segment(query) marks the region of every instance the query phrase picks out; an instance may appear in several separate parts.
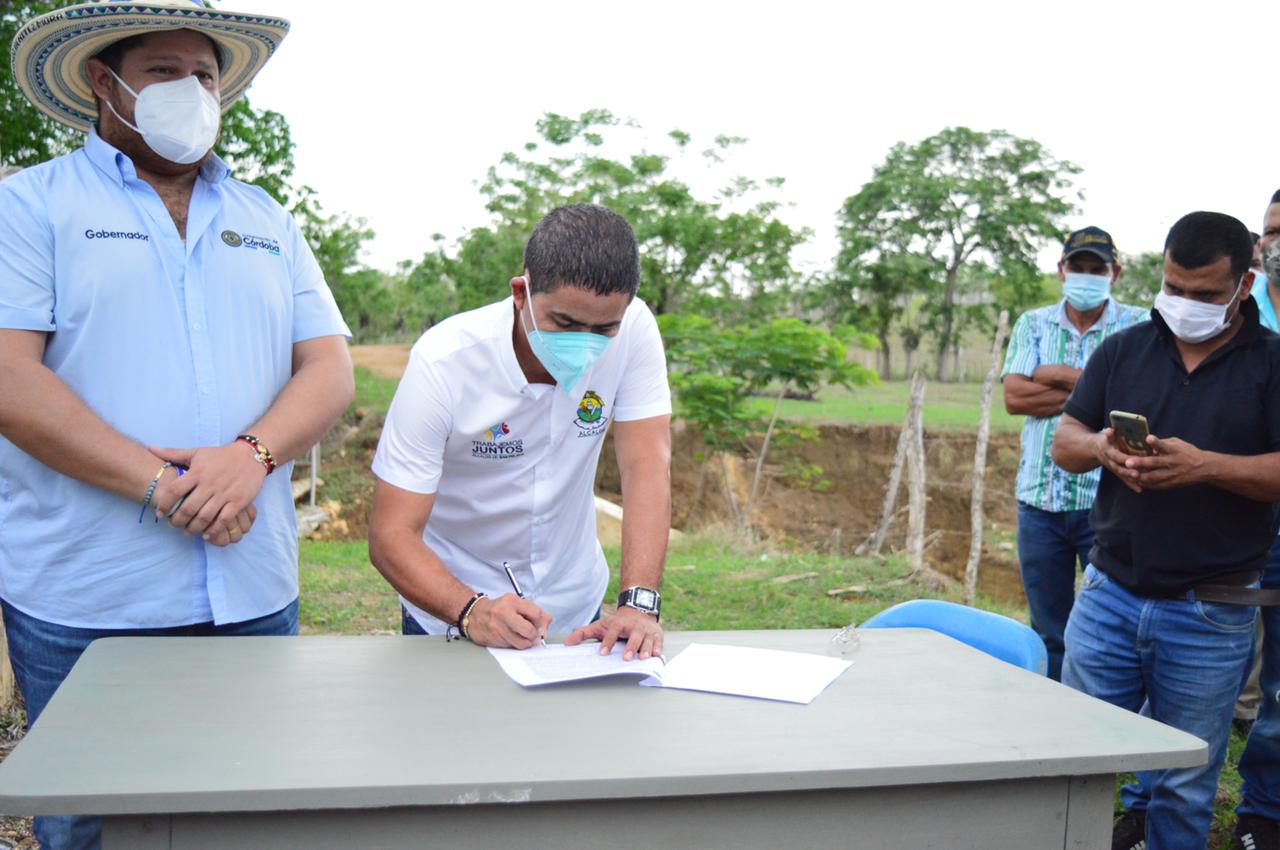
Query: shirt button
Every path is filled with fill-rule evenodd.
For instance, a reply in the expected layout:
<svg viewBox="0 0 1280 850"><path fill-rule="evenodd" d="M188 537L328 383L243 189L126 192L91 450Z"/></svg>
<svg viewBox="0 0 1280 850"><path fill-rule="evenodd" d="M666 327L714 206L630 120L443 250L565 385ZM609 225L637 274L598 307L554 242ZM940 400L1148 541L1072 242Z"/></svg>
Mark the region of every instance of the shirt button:
<svg viewBox="0 0 1280 850"><path fill-rule="evenodd" d="M193 323L192 328L195 331L203 331L203 324L196 322L198 323Z"/></svg>
<svg viewBox="0 0 1280 850"><path fill-rule="evenodd" d="M208 385L204 385L200 387L200 393L207 395L211 393L211 389Z"/></svg>

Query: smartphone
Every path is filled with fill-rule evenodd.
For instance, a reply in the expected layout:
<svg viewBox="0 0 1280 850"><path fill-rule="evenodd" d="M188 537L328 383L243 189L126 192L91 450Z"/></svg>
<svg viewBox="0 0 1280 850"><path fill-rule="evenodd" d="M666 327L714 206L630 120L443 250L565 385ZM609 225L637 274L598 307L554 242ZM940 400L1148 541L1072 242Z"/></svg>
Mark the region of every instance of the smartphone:
<svg viewBox="0 0 1280 850"><path fill-rule="evenodd" d="M1109 413L1112 427L1129 453L1143 455L1151 455L1151 449L1145 441L1149 433L1148 423L1143 415L1114 410Z"/></svg>

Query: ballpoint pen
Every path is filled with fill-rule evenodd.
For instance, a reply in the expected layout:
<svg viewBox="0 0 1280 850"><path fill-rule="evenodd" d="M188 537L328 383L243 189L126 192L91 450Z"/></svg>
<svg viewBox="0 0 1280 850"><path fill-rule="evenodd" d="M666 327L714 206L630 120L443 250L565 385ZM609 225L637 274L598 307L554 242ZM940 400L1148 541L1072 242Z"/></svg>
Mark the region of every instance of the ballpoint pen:
<svg viewBox="0 0 1280 850"><path fill-rule="evenodd" d="M517 597L521 599L525 598L523 591L519 585L513 572L509 566L508 562L504 561L502 566ZM543 647L547 646L546 642L544 637L540 635L540 641Z"/></svg>

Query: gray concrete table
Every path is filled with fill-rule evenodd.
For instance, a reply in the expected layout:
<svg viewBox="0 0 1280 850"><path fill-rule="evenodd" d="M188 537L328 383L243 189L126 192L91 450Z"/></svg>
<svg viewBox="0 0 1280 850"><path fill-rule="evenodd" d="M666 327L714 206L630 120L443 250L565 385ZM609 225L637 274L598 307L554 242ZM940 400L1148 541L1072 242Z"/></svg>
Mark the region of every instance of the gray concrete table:
<svg viewBox="0 0 1280 850"><path fill-rule="evenodd" d="M1105 848L1110 846L1111 806L1116 772L1203 764L1206 748L1200 740L1024 672L932 632L911 629L864 631L851 668L810 706L640 687L627 678L525 690L511 682L481 647L434 638L371 637L112 639L92 644L28 737L0 768L0 811L18 814L103 813L106 850L470 847L753 848ZM668 656L693 641L824 652L831 631L670 633Z"/></svg>

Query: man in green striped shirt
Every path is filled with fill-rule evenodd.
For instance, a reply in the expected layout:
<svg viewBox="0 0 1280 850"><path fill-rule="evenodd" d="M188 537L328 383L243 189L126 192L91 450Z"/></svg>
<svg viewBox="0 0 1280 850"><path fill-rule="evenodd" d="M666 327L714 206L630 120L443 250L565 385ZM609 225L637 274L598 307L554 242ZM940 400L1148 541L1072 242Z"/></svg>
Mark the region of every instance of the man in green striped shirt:
<svg viewBox="0 0 1280 850"><path fill-rule="evenodd" d="M1065 297L1056 304L1026 312L1015 323L1001 376L1007 412L1027 416L1021 435L1022 451L1016 483L1018 519L1017 542L1023 583L1033 627L1045 642L1049 658L1049 676L1059 681L1064 648L1063 633L1073 604L1076 570L1085 567L1094 538L1088 520L1101 472L1070 474L1052 463L1051 448L1061 412L1090 355L1108 335L1149 318L1147 309L1119 304L1110 298L1110 289L1122 273L1113 239L1098 227L1086 227L1069 234L1057 269Z"/></svg>

